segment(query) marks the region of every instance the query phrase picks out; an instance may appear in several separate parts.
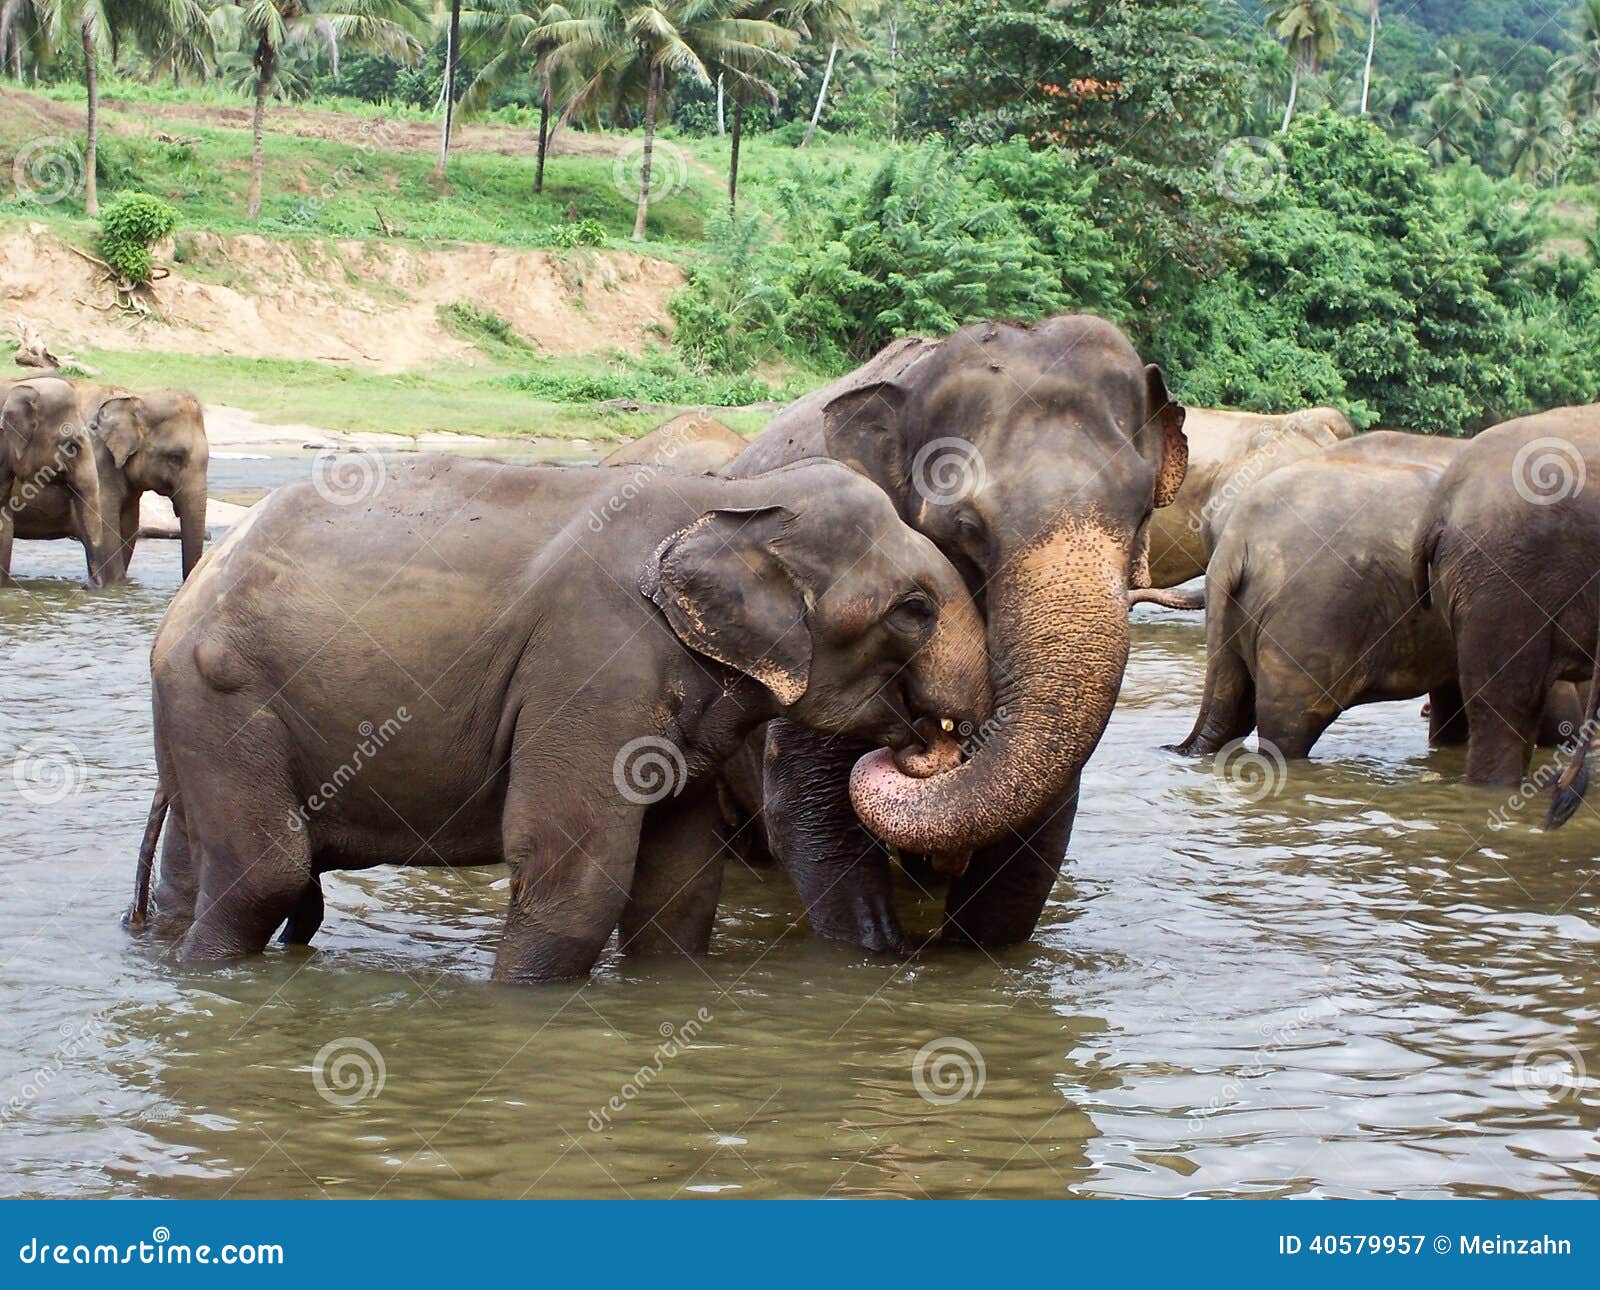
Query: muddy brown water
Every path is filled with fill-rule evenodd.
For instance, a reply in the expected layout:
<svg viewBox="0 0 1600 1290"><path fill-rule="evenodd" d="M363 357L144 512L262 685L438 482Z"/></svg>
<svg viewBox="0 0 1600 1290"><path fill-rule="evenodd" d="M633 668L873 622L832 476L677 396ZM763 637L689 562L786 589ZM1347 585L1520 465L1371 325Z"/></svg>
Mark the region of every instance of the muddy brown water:
<svg viewBox="0 0 1600 1290"><path fill-rule="evenodd" d="M30 1196L290 1196L1571 1196L1600 1193L1600 821L1591 810L1557 836L1536 831L1540 804L1490 822L1506 795L1466 790L1459 751L1428 752L1416 702L1368 707L1342 718L1306 765L1188 761L1160 749L1186 733L1202 684L1201 619L1141 609L1121 703L1088 772L1070 860L1034 942L999 954L938 949L901 964L809 942L793 895L778 874L732 868L710 958L646 966L609 955L587 985L506 990L486 984L507 883L504 871L382 870L328 879L329 916L313 953L273 952L227 969L190 970L119 928L152 779L145 651L178 578L176 542L143 544L131 586L88 595L74 586L80 558L67 544L18 543L14 564L25 590L0 594L0 801L7 824L0 917L0 1192ZM237 464L240 488L276 482L286 467ZM939 906L907 890L908 921L931 929Z"/></svg>

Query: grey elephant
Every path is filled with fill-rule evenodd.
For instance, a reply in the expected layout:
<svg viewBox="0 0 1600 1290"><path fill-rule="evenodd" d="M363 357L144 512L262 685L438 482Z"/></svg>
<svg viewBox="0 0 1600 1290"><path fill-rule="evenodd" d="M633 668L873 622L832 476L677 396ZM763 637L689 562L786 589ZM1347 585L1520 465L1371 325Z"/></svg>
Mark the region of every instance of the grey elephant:
<svg viewBox="0 0 1600 1290"><path fill-rule="evenodd" d="M58 513L59 536L68 536L84 545L88 584L100 586L110 554L99 479L92 440L80 417L76 393L66 381L49 376L11 382L0 388L0 586L15 587L10 570L14 537L37 537L29 518L43 505Z"/></svg>
<svg viewBox="0 0 1600 1290"><path fill-rule="evenodd" d="M1442 477L1417 535L1413 556L1413 584L1417 597L1437 607L1453 633L1469 735L1466 776L1471 784L1515 785L1524 777L1551 692L1561 682L1588 684L1596 664L1596 636L1600 607L1600 404L1557 409L1501 423L1472 438Z"/></svg>
<svg viewBox="0 0 1600 1290"><path fill-rule="evenodd" d="M1230 514L1254 485L1278 469L1318 454L1355 434L1354 427L1337 408L1319 407L1272 415L1189 407L1184 427L1189 443L1189 468L1172 504L1154 513L1148 532L1148 557L1135 574L1135 588L1171 588L1203 574ZM1201 608L1202 604L1148 594L1132 599L1182 608Z"/></svg>
<svg viewBox="0 0 1600 1290"><path fill-rule="evenodd" d="M99 578L108 583L125 579L139 532L140 500L147 491L169 498L179 519L182 571L187 577L201 557L205 541L209 450L202 408L195 395L183 390L162 390L144 394L83 381L72 381L80 415L93 445L104 521L108 529L104 542L107 557ZM18 511L18 536L39 539L71 537L69 499L63 489L44 490Z"/></svg>
<svg viewBox="0 0 1600 1290"><path fill-rule="evenodd" d="M993 717L963 733L970 756L957 770L916 783L862 742L773 722L759 756L743 755L730 769L727 797L747 815L761 813L768 850L781 861L804 901L813 934L891 953L910 948L896 904L888 842L904 855L930 855L949 876L942 935L951 942L1001 947L1031 936L1064 861L1076 811L1079 778L1115 703L1129 646L1125 595L1145 543L1152 510L1170 504L1186 476L1185 410L1170 398L1160 368L1144 363L1120 329L1098 317L1068 314L1031 325L977 322L941 340L911 337L893 342L855 371L789 405L721 471L739 478L810 457L834 457L881 485L908 523L931 538L962 572L984 611L997 706ZM735 818L734 831L747 836L751 824Z"/></svg>
<svg viewBox="0 0 1600 1290"><path fill-rule="evenodd" d="M746 445L746 441L725 424L703 413L685 412L656 427L647 434L618 447L602 458L600 464L607 466L661 466L688 473L715 473L733 459Z"/></svg>
<svg viewBox="0 0 1600 1290"><path fill-rule="evenodd" d="M259 951L280 924L288 942L305 942L322 919L320 874L384 863L512 866L510 905L493 975L509 982L585 975L615 928L630 952L702 952L708 944L718 891L714 774L751 728L774 717L892 747L908 775L928 775L951 753L940 727L983 718L991 703L981 621L957 572L929 540L905 525L881 490L835 462L811 462L743 481L666 474L624 490L617 470L536 468L425 456L387 469L380 488L343 506L304 483L277 490L222 542L174 597L151 653L159 788L141 853L133 923L142 924L152 855L167 811L156 912L159 927L182 934L184 960L214 960Z"/></svg>

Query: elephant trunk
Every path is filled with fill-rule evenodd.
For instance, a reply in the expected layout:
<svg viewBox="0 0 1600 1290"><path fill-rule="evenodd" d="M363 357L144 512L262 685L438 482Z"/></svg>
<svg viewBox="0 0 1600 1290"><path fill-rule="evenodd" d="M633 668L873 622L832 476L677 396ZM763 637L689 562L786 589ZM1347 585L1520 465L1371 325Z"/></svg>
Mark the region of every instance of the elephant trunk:
<svg viewBox="0 0 1600 1290"><path fill-rule="evenodd" d="M936 630L907 668L911 705L917 712L967 723L979 723L992 712L994 704L989 675L989 661L984 621L961 578L951 567L943 584L939 588L940 610Z"/></svg>
<svg viewBox="0 0 1600 1290"><path fill-rule="evenodd" d="M1099 740L1116 700L1128 652L1127 602L1128 542L1102 527L1078 520L1016 554L991 584L989 638L996 702L994 717L974 734L971 758L955 770L921 779L904 774L884 750L859 760L851 776L851 801L865 826L889 843L924 854L958 853L993 843L1024 827L1068 790Z"/></svg>
<svg viewBox="0 0 1600 1290"><path fill-rule="evenodd" d="M181 546L182 572L186 579L201 558L207 529L207 497L205 484L186 486L172 498L179 519Z"/></svg>

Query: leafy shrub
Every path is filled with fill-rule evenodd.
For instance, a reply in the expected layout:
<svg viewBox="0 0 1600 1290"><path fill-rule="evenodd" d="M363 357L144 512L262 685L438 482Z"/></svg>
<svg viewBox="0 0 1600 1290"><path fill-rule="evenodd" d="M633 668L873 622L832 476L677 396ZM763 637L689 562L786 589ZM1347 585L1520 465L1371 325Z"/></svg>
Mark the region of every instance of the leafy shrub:
<svg viewBox="0 0 1600 1290"><path fill-rule="evenodd" d="M783 346L782 322L792 300L784 281L786 262L772 249L762 217L749 214L733 217L721 209L707 219L704 253L689 270L689 283L668 302L675 324L674 343L693 365L704 370L724 372L746 369Z"/></svg>
<svg viewBox="0 0 1600 1290"><path fill-rule="evenodd" d="M494 311L463 301L438 307L437 314L441 322L455 335L479 344L487 342L490 347L526 355L534 352L533 347L521 336L514 331L509 322Z"/></svg>
<svg viewBox="0 0 1600 1290"><path fill-rule="evenodd" d="M144 193L129 193L120 197L107 208L102 217L99 244L106 263L123 278L135 284L149 283L153 267L150 246L171 234L178 222L177 211L167 202Z"/></svg>
<svg viewBox="0 0 1600 1290"><path fill-rule="evenodd" d="M553 225L548 232L549 245L559 248L568 249L583 246L599 246L604 244L607 234L603 225L592 217Z"/></svg>
<svg viewBox="0 0 1600 1290"><path fill-rule="evenodd" d="M656 348L637 358L618 356L600 372L567 372L554 368L515 374L504 379L509 387L549 402L576 403L625 399L672 405L703 405L729 407L771 400L785 393L750 375L707 376L686 370L670 351Z"/></svg>

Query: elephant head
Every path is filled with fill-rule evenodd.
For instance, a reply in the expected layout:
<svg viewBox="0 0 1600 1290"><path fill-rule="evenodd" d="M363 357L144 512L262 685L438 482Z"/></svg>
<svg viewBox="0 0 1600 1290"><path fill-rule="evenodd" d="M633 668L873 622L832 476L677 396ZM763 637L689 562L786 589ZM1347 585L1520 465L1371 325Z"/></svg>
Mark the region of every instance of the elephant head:
<svg viewBox="0 0 1600 1290"><path fill-rule="evenodd" d="M958 572L932 542L904 525L883 492L835 462L804 462L739 487L749 500L703 514L662 542L640 576L640 590L659 608L671 629L689 649L761 682L791 719L816 730L862 736L896 749L913 748L934 734L926 720L979 721L991 705L982 620Z"/></svg>
<svg viewBox="0 0 1600 1290"><path fill-rule="evenodd" d="M104 446L129 493L152 491L170 499L180 522L183 573L186 578L201 557L206 529L207 481L209 450L200 404L191 393L170 390L141 395L118 392L100 402L89 429Z"/></svg>
<svg viewBox="0 0 1600 1290"><path fill-rule="evenodd" d="M52 376L15 382L4 392L0 404L0 519L0 579L9 577L10 544L15 528L15 513L25 508L40 491L53 485L65 485L70 493L75 526L85 541L90 585L101 585L112 548L106 540L101 491L93 446L78 413L76 392L66 381Z"/></svg>
<svg viewBox="0 0 1600 1290"><path fill-rule="evenodd" d="M1102 319L1078 314L1029 327L985 322L956 332L889 377L840 393L822 412L827 452L867 475L894 497L904 517L954 559L984 609L995 709L974 752L959 768L926 779L905 775L882 753L863 758L851 780L852 800L863 823L892 844L923 853L958 853L1002 839L1032 822L1071 788L1103 732L1120 687L1129 641L1125 594L1153 508L1170 504L1185 476L1187 457L1183 408L1171 399L1159 367L1144 364L1120 330Z"/></svg>

